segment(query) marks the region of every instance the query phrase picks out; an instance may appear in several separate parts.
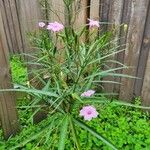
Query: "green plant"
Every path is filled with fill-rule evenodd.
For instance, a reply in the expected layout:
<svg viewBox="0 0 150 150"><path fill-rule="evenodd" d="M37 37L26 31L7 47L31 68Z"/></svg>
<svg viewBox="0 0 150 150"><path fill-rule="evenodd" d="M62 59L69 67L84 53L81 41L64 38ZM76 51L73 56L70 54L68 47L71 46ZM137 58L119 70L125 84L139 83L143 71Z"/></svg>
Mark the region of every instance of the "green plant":
<svg viewBox="0 0 150 150"><path fill-rule="evenodd" d="M150 130L149 114L143 112L139 109L131 108L125 106L121 106L121 107L116 104L110 102L106 104L101 104L97 105L97 111L100 113L99 117L90 122L87 122L88 125L93 128L98 132L104 135L116 145L117 145L119 150L132 150L130 149L139 150L143 149L148 150L150 147L150 138L149 134ZM53 132L48 138L48 133L43 132L39 135L37 134L41 131L51 123L51 119L49 119L49 115L47 119L36 125L31 124L28 120L30 115L32 114L31 108L27 113L22 107L22 105L27 105L30 101L26 99L22 99L18 101L19 115L21 119L22 132L7 141L0 140L0 150L10 149L18 145L17 143L24 143L21 141L26 141L26 138L31 140L27 143L21 146L23 150L42 150L57 149L57 145L58 139L57 135ZM76 126L77 133L81 144L82 150L98 150L100 149L107 150L109 149L104 143L92 136L87 131L80 128ZM66 142L66 150L75 150L73 140L71 134L70 137ZM74 117L78 117L78 112L77 112L80 108L74 109ZM35 139L31 139L34 135L38 135ZM49 149L51 140L53 140L53 143ZM16 148L17 150L21 148Z"/></svg>
<svg viewBox="0 0 150 150"><path fill-rule="evenodd" d="M49 113L49 123L41 129L35 134L31 136L11 149L15 149L25 145L26 145L29 150L31 146L30 142L42 136L42 138L39 143L44 140L44 145L48 145L49 148L54 147L54 149L63 150L66 148L67 143L69 143L69 149L73 148L79 150L83 149L82 144L82 140L79 140L78 133L78 127L82 128L87 134L89 138L88 141L91 139L97 141L95 138L105 143L107 147L116 150L118 146L106 139L107 135L106 133L102 133L102 134L91 127L90 123L85 123L80 117L73 115L80 112L80 116L84 116L84 120L90 120L98 116L98 112L96 111L97 103L109 103L97 87L100 83L104 82L103 78L107 76L135 78L131 76L117 73L115 71L128 68L128 67L116 61L110 60L108 58L124 50L118 50L119 47L114 46L116 41L111 41L110 32L102 35L95 34L95 28L99 28L99 22L94 20L89 19L89 24L76 31L73 27L70 15L68 15L69 26L65 26L57 22L50 23L47 25L43 22L39 22L40 32L30 37L34 46L37 47L37 53L32 55L27 54L32 60L27 64L32 65L33 71L34 81L39 82L40 86L37 90L32 83L29 87L18 85L18 89L5 89L0 91L15 91L26 92L32 95L33 100L27 107L26 111L32 108L36 108L36 112L42 109L48 113ZM117 68L109 68L106 70L103 69L107 64L109 62L121 65ZM64 0L68 13L72 13L70 9L73 1ZM134 107L138 107L137 106L121 102L114 102L121 105L126 105ZM88 34L88 28L92 28L94 31ZM44 102L44 105L40 106L38 102ZM69 136L72 136L71 141L69 141ZM86 36L87 41L82 38ZM124 119L119 121L124 123ZM97 144L100 148L102 144ZM113 81L108 81L106 82L110 83Z"/></svg>

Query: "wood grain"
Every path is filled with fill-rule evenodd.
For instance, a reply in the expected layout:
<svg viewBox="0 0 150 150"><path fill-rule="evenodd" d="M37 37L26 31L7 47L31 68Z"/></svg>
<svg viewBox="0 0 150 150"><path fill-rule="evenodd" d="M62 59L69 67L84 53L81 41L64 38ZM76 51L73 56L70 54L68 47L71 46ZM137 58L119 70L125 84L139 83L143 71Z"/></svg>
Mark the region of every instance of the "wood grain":
<svg viewBox="0 0 150 150"><path fill-rule="evenodd" d="M140 96L141 94L142 88L144 76L144 73L146 78L147 74L145 74L145 71L147 69L146 65L149 58L150 59L148 56L150 48L150 3L149 1L149 5L147 13L147 19L145 25L144 33L142 41L142 44L139 56L139 60L137 70L137 77L141 78L136 80L135 79L134 92L135 96ZM144 82L144 84L148 84L146 83Z"/></svg>
<svg viewBox="0 0 150 150"><path fill-rule="evenodd" d="M19 127L18 118L16 110L16 99L14 94L10 92L1 92L0 95L0 117L2 125L2 127L5 139L9 138L10 136L15 134L19 131ZM10 74L10 69L8 63L8 49L5 34L3 26L2 18L0 12L0 88L3 89L8 89L12 88Z"/></svg>
<svg viewBox="0 0 150 150"><path fill-rule="evenodd" d="M110 7L109 9L108 22L112 24L106 28L108 29L106 30L112 30L112 28L113 28L115 32L114 33L113 38L112 40L114 41L112 45L113 48L118 47L119 43L120 33L121 17L122 17L123 0L112 0L109 5ZM114 91L114 86L116 85L109 83L111 84L104 84L103 87L104 85L104 90L105 90L110 93L113 93ZM106 63L107 67L106 69L110 69L116 67L116 65L112 63L108 63L107 65ZM103 79L105 80L110 81L115 81L115 79L112 75L111 77L107 77ZM113 56L108 59L112 60L115 60L117 57L118 56ZM116 50L118 50L117 48Z"/></svg>
<svg viewBox="0 0 150 150"><path fill-rule="evenodd" d="M124 61L125 65L130 66L130 69L124 70L123 69L123 74L127 74L132 76L136 76L136 70L138 65L138 61L140 53L140 50L142 42L143 35L146 19L148 7L149 0L133 0L132 3L131 12L131 16L128 33L127 38L127 51L126 49L125 54ZM134 95L133 90L134 92L134 84L135 80L133 79L124 78L121 80L122 84L122 85L120 89L120 99L126 100L127 101L131 101Z"/></svg>

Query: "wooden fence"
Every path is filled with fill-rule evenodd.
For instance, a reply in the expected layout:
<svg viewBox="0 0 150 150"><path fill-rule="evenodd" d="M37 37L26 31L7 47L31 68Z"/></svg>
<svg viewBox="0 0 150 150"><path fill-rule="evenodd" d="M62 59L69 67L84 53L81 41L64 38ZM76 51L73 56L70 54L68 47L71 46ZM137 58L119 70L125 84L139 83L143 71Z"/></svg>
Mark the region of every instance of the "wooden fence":
<svg viewBox="0 0 150 150"><path fill-rule="evenodd" d="M102 22L106 22L111 23L115 27L122 25L118 30L115 38L120 38L118 44L122 45L126 44L126 46L122 46L127 50L124 52L120 53L112 58L118 60L128 66L131 66L130 69L120 71L120 73L123 73L141 78L142 79L131 79L119 78L115 79L111 78L113 80L120 81L121 85L108 84L104 85L106 91L111 92L115 92L119 93L119 98L123 100L130 101L135 97L141 96L142 98L143 105L150 106L150 52L149 54L150 46L150 0L76 0L77 4L76 10L80 12L77 17L76 23L75 23L77 27L82 24L84 24L87 22L87 18L98 19ZM38 22L47 20L52 21L58 20L65 24L66 23L66 17L67 13L62 0L48 0L49 5L47 5L46 0L0 0L0 10L2 17L1 23L4 30L7 43L6 44L9 50L9 53L17 53L28 52L32 51L28 43L27 37L27 33L38 29ZM110 26L101 24L101 29L104 31L110 29ZM53 10L53 12L58 12L55 14L47 10ZM0 51L2 51L1 47Z"/></svg>
<svg viewBox="0 0 150 150"><path fill-rule="evenodd" d="M5 92L3 94L1 91L0 96L0 117L1 123L3 130L3 131L5 138L9 138L11 135L16 133L19 129L19 125L17 116L16 105L16 99L14 93L10 92L9 94ZM1 12L0 14L0 88L6 89L11 88L12 88L10 74L10 70L8 58L9 58L8 53L7 41L6 40L4 29L2 22Z"/></svg>
<svg viewBox="0 0 150 150"><path fill-rule="evenodd" d="M150 104L150 88L149 84L150 82L149 73L150 75L149 67L150 55L149 57L150 41L150 0L130 0L126 1L122 0L76 0L78 4L77 9L80 9L80 13L76 22L76 26L87 22L87 17L100 20L100 22L104 22L113 23L116 27L124 23L117 33L119 38L121 36L119 43L122 45L126 43L126 51L119 54L114 58L127 65L132 67L127 70L123 70L119 73L125 73L134 76L140 77L141 79L132 80L123 78L124 79L116 79L114 80L121 81L122 85L120 86L112 84L112 85L109 84L105 85L105 89L110 92L115 92L119 93L119 98L125 100L130 101L134 97L138 96L142 96L143 103L147 105ZM6 0L4 1L0 1L0 8L2 15L5 32L10 53L16 53L27 52L31 51L27 39L27 33L37 29L39 21L48 19L49 21L60 20L65 23L65 16L66 11L62 0L48 0L49 5L49 10L53 10L53 12L57 12L58 15L54 14L46 9L45 9L47 4L46 2L47 0ZM102 30L109 30L109 25L101 25Z"/></svg>

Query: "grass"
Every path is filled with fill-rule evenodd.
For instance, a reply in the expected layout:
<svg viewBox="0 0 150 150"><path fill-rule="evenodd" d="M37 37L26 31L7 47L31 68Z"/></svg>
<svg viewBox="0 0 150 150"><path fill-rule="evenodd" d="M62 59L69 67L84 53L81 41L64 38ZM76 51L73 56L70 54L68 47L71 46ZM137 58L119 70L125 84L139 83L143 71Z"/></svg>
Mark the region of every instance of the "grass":
<svg viewBox="0 0 150 150"><path fill-rule="evenodd" d="M115 104L110 103L108 104L95 105L99 113L99 117L89 122L84 122L87 124L103 135L103 136L108 138L111 142L117 146L119 150L150 150L150 117L148 113L144 112L139 109L131 108L123 106L118 106ZM11 137L8 141L4 141L2 135L2 130L0 130L0 150L10 150L13 148L16 150L53 150L58 149L57 145L58 139L57 132L50 135L48 128L51 120L49 114L48 118L36 125L32 124L32 111L30 108L27 112L25 109L19 108L21 106L25 106L29 104L28 96L18 100L18 109L20 120L22 131L15 136L16 137ZM77 134L80 141L82 150L109 150L109 148L100 141L91 135L87 132L77 127ZM25 84L27 81L27 69L16 55L15 57L12 58L11 62L13 81L18 83ZM72 135L68 135L71 137L66 142L66 150L75 150L73 142ZM74 111L74 115L77 119L79 116L79 112L80 108L76 108ZM140 105L140 101L139 99L135 101L137 105ZM84 118L79 118L82 120Z"/></svg>

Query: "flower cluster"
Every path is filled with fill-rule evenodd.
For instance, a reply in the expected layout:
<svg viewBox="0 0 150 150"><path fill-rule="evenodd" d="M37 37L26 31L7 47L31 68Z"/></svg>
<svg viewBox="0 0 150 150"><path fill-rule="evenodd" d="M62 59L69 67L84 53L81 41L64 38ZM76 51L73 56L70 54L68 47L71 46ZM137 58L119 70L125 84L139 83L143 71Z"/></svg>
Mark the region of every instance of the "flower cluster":
<svg viewBox="0 0 150 150"><path fill-rule="evenodd" d="M64 28L63 24L59 23L55 21L56 22L49 23L47 26L47 30L53 31L54 32L58 32L63 30ZM41 28L43 28L47 25L43 22L39 22L39 27Z"/></svg>
<svg viewBox="0 0 150 150"><path fill-rule="evenodd" d="M63 30L64 29L64 25L56 21L54 22L52 22L47 25L47 31L48 30L55 32L59 32ZM100 27L99 22L91 19L88 19L89 23L88 24L90 28L97 27L99 28ZM46 25L44 22L39 22L39 26L40 28L44 28Z"/></svg>
<svg viewBox="0 0 150 150"><path fill-rule="evenodd" d="M89 122L92 118L96 118L98 116L98 112L96 110L94 106L84 106L80 111L80 116L83 116L84 118L84 120L88 120ZM81 97L90 97L94 95L95 93L95 91L93 90L89 90L84 92L81 94Z"/></svg>

